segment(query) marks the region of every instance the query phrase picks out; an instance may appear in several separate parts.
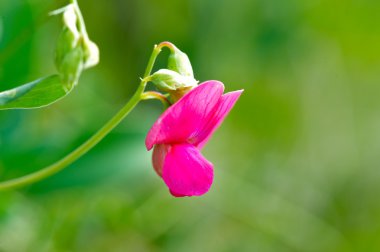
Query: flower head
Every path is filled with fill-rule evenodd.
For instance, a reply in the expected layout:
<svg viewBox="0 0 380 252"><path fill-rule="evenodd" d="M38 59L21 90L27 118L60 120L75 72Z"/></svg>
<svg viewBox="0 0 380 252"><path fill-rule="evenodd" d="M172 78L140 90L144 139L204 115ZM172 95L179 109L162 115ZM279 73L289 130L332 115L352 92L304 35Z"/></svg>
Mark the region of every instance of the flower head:
<svg viewBox="0 0 380 252"><path fill-rule="evenodd" d="M212 163L205 159L200 152L201 148L205 145L213 133L219 126L237 101L243 90L223 94L224 88L223 82L215 81L208 81L201 84L190 91L164 112L153 125L146 138L146 146L149 151L154 147L153 156L153 165L158 175L162 177L165 183L173 195L178 197L183 196L199 196L204 194L209 190L213 180L213 167Z"/></svg>

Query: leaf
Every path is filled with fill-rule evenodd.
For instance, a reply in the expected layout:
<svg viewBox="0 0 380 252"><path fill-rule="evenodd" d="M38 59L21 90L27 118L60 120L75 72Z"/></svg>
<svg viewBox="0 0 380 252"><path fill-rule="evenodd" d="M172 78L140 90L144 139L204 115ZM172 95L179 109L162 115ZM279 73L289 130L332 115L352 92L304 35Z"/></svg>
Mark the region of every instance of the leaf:
<svg viewBox="0 0 380 252"><path fill-rule="evenodd" d="M65 90L62 82L59 75L51 75L20 86L6 91L0 92L0 110L9 109L28 109L41 107L49 105L59 100L68 94L71 90Z"/></svg>

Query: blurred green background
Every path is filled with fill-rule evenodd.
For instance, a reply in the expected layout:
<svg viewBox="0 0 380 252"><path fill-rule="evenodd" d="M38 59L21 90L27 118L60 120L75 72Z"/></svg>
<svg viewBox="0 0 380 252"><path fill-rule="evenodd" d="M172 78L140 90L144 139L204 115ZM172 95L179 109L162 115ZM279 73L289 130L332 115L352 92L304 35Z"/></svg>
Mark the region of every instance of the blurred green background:
<svg viewBox="0 0 380 252"><path fill-rule="evenodd" d="M200 198L173 198L151 167L151 154L146 151L144 144L145 135L162 110L160 102L150 101L140 104L117 129L85 156L62 172L40 183L15 191L0 194L0 251L260 251L380 251L380 114L380 2L365 0L348 1L330 0L309 1L297 0L182 0L119 0L103 1L79 0L90 36L100 46L101 60L99 65L83 73L78 88L67 98L47 108L36 110L0 111L0 179L4 180L30 173L59 159L92 135L127 101L136 88L154 44L169 39L190 56L197 80L217 79L224 82L228 91L244 88L245 92L227 119L204 150L204 155L215 164L215 181L210 193ZM53 58L55 42L61 29L61 18L47 16L48 12L64 5L66 1L24 0L1 0L0 5L0 89L4 90L55 72ZM160 58L157 67L165 65L166 51Z"/></svg>

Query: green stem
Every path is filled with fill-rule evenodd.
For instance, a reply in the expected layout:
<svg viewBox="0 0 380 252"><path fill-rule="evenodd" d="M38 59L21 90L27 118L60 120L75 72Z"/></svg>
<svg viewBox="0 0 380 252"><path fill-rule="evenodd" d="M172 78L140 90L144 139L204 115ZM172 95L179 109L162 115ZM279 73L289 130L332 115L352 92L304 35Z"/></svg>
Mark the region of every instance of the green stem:
<svg viewBox="0 0 380 252"><path fill-rule="evenodd" d="M144 100L155 99L160 100L163 105L166 110L171 104L167 97L167 96L164 95L158 92L152 91L147 91L142 94L141 99Z"/></svg>
<svg viewBox="0 0 380 252"><path fill-rule="evenodd" d="M122 109L112 118L97 132L90 138L76 149L60 160L55 163L40 170L31 174L19 178L8 180L9 181L0 182L0 191L12 189L24 186L30 184L34 183L50 176L62 170L67 167L86 153L94 147L98 143L120 123L133 109L142 99L146 84L145 77L149 76L151 72L156 59L161 50L161 45L154 47L153 51L150 58L142 80L138 88L135 93L132 97Z"/></svg>

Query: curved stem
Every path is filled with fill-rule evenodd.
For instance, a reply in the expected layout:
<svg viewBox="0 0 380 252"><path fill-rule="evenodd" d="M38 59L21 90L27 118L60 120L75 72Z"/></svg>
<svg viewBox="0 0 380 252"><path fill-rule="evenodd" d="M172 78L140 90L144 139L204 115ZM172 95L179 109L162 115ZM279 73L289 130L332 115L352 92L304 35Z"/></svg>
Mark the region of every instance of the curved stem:
<svg viewBox="0 0 380 252"><path fill-rule="evenodd" d="M165 109L169 107L171 104L167 97L167 96L164 95L158 92L152 91L146 91L141 95L141 99L144 100L155 99L160 100L163 105L165 108Z"/></svg>
<svg viewBox="0 0 380 252"><path fill-rule="evenodd" d="M0 182L0 191L16 188L30 184L34 183L50 176L62 170L71 164L82 156L94 147L98 143L120 123L133 109L142 99L142 95L144 92L146 84L145 77L149 76L152 70L154 64L157 57L160 52L161 46L155 46L152 53L150 58L142 80L138 88L135 93L132 97L122 109L112 118L97 132L90 138L76 149L60 160L55 163L40 170L31 174L19 178L8 180L9 181Z"/></svg>
<svg viewBox="0 0 380 252"><path fill-rule="evenodd" d="M137 105L140 100L140 95L144 89L142 84L137 91L128 103L109 121L96 133L93 136L80 146L65 157L57 162L43 169L31 174L4 182L0 183L0 190L9 189L19 187L36 182L52 175L63 169L75 161L87 152L103 139L112 129L116 127L129 112Z"/></svg>
<svg viewBox="0 0 380 252"><path fill-rule="evenodd" d="M174 44L168 41L163 41L165 42L162 42L158 45L162 47L166 47L172 52L174 52L176 48Z"/></svg>

